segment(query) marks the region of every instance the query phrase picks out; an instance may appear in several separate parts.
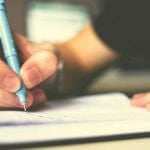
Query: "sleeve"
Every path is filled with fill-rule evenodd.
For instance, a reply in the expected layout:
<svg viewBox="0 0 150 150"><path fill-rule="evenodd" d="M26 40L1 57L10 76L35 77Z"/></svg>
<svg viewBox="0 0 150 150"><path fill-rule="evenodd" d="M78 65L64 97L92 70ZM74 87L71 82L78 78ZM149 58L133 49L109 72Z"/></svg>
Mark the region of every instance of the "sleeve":
<svg viewBox="0 0 150 150"><path fill-rule="evenodd" d="M150 33L150 21L149 17L150 13L150 2L147 0L99 0L95 0L94 3L92 11L92 15L93 25L97 34L103 39L103 41L116 51L121 54L125 57L129 58L130 57L140 57L143 59L149 55L150 58L150 37L149 39Z"/></svg>

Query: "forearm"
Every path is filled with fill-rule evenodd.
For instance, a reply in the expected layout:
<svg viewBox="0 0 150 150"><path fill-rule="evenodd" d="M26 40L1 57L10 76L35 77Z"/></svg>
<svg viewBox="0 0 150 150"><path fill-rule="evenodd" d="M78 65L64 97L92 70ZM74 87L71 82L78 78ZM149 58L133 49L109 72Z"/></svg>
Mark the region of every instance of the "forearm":
<svg viewBox="0 0 150 150"><path fill-rule="evenodd" d="M61 53L66 65L69 67L79 70L84 73L90 73L94 71L98 68L103 67L103 66L117 58L117 54L111 49L98 37L97 36L93 29L91 24L88 24L78 35L69 41L65 42L66 43L57 44L57 46L59 49Z"/></svg>
<svg viewBox="0 0 150 150"><path fill-rule="evenodd" d="M64 75L65 91L73 91L76 89L80 90L81 87L82 89L82 84L84 87L86 81L90 76L92 74L97 70L102 68L109 63L117 58L117 54L106 45L105 44L101 39L97 37L91 25L92 24L88 24L76 37L64 43L56 45L60 51L63 59L64 61Z"/></svg>

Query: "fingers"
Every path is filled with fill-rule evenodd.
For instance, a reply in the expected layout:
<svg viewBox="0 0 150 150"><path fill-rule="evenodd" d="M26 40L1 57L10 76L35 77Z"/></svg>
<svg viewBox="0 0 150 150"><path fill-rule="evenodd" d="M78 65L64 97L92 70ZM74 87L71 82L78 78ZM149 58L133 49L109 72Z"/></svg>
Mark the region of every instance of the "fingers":
<svg viewBox="0 0 150 150"><path fill-rule="evenodd" d="M57 59L56 55L49 51L43 50L44 51L40 51L31 56L24 64L21 69L21 75L25 85L26 85L27 88L32 88L39 84L43 81L49 77L53 76L55 73L57 69L58 60Z"/></svg>
<svg viewBox="0 0 150 150"><path fill-rule="evenodd" d="M19 108L23 109L23 107L19 102L18 98L17 97L14 93L10 93L2 89L0 89L0 109L14 109ZM28 104L27 105L28 107L32 105L33 101L33 99L30 94L30 98L28 95Z"/></svg>
<svg viewBox="0 0 150 150"><path fill-rule="evenodd" d="M55 49L54 48L51 44L36 44L31 42L22 36L16 34L14 35L17 47L19 50L20 55L23 60L22 62L26 61L25 62L22 67L21 70L21 76L27 88L32 88L40 83L49 77L52 77L55 73L57 68L58 60ZM4 62L0 60L0 108L22 108L22 105L20 104L18 99L15 93L20 87L20 80L17 76ZM41 89L33 89L29 92L28 90L27 99L27 108L29 108L36 104L43 103L46 101L46 97L44 93Z"/></svg>
<svg viewBox="0 0 150 150"><path fill-rule="evenodd" d="M19 107L20 104L18 103L16 95L8 92L2 89L0 89L0 108L16 108L17 105Z"/></svg>
<svg viewBox="0 0 150 150"><path fill-rule="evenodd" d="M46 95L45 95L43 90L39 88L36 88L32 90L31 93L33 97L33 101L32 105L34 106L39 104L43 104L46 103L47 100Z"/></svg>
<svg viewBox="0 0 150 150"><path fill-rule="evenodd" d="M57 52L55 48L52 44L48 43L35 43L30 41L26 38L23 36L19 34L14 34L14 36L17 48L19 49L20 56L23 60L24 61L36 52L43 50L47 50L52 52L58 56L59 55L58 50Z"/></svg>
<svg viewBox="0 0 150 150"><path fill-rule="evenodd" d="M39 88L34 88L36 89L32 89L29 93L29 90L27 96L27 101L26 108L28 109L33 107L34 106L41 104L45 104L47 100L46 96L45 95L43 90ZM19 108L22 108L22 106L19 106Z"/></svg>
<svg viewBox="0 0 150 150"><path fill-rule="evenodd" d="M7 109L5 108L10 109L8 108L14 109L18 108L23 109L23 106L20 104L18 99L16 95L8 92L2 89L0 89L0 109L5 109L3 108ZM38 104L44 104L46 101L47 100L45 95L43 91L40 89L35 89L33 90L29 92L28 91L27 98L27 102L26 107L29 108Z"/></svg>
<svg viewBox="0 0 150 150"><path fill-rule="evenodd" d="M4 89L5 90L10 92L14 92L18 90L20 87L20 80L14 72L9 68L8 67L1 59L0 62L0 88Z"/></svg>
<svg viewBox="0 0 150 150"><path fill-rule="evenodd" d="M150 111L150 93L141 93L139 94L135 94L131 99L131 105L134 106L139 107L143 107Z"/></svg>
<svg viewBox="0 0 150 150"><path fill-rule="evenodd" d="M31 52L32 50L31 46L31 42L26 38L23 36L19 34L15 34L17 33L13 34L14 36L15 42L18 52L20 56L20 60L23 62L29 57L31 56Z"/></svg>
<svg viewBox="0 0 150 150"><path fill-rule="evenodd" d="M25 61L21 69L21 76L27 88L30 89L34 87L39 84L45 80L49 77L51 78L56 72L58 63L60 56L59 51L56 50L52 44L48 43L41 43L43 44L35 43L31 42L24 37L18 34L14 34L15 40L16 40L16 44L19 49L21 53L21 58L22 56L23 61Z"/></svg>

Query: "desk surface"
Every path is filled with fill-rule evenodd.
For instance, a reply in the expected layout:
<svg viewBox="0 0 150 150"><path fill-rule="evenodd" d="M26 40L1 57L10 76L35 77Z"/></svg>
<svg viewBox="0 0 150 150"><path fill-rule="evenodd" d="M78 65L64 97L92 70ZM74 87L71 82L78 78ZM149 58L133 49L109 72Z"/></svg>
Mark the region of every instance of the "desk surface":
<svg viewBox="0 0 150 150"><path fill-rule="evenodd" d="M144 139L140 139L124 140L117 141L101 142L85 144L66 145L62 146L45 147L33 148L28 148L28 149L26 148L21 150L51 150L49 149L56 150L85 150L83 149L88 150L86 149L91 150L111 150L109 149L114 150L125 150L129 149L130 150L134 149L139 150L143 149L144 150L149 150L150 148L150 138L146 138ZM20 150L22 149L17 149Z"/></svg>

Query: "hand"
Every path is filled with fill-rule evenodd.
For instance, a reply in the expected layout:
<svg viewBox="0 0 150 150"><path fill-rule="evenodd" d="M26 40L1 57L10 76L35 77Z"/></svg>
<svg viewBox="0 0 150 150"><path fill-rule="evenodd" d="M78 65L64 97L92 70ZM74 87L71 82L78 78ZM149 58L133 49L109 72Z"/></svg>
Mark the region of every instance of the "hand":
<svg viewBox="0 0 150 150"><path fill-rule="evenodd" d="M29 41L25 38L19 34L15 34L14 37L19 54L23 65L22 65L20 73L23 81L25 85L28 90L27 99L27 108L28 108L36 104L43 103L46 101L46 97L42 89L38 88L37 85L38 85L44 81L49 78L52 80L56 72L58 63L58 56L55 47L48 43L39 44L33 43ZM20 104L16 95L15 94L16 91L20 88L21 82L20 78L1 60L0 61L0 108L22 108L21 104Z"/></svg>
<svg viewBox="0 0 150 150"><path fill-rule="evenodd" d="M133 106L146 108L149 112L150 110L150 93L149 92L147 93L143 93L135 94L131 99L131 105Z"/></svg>

